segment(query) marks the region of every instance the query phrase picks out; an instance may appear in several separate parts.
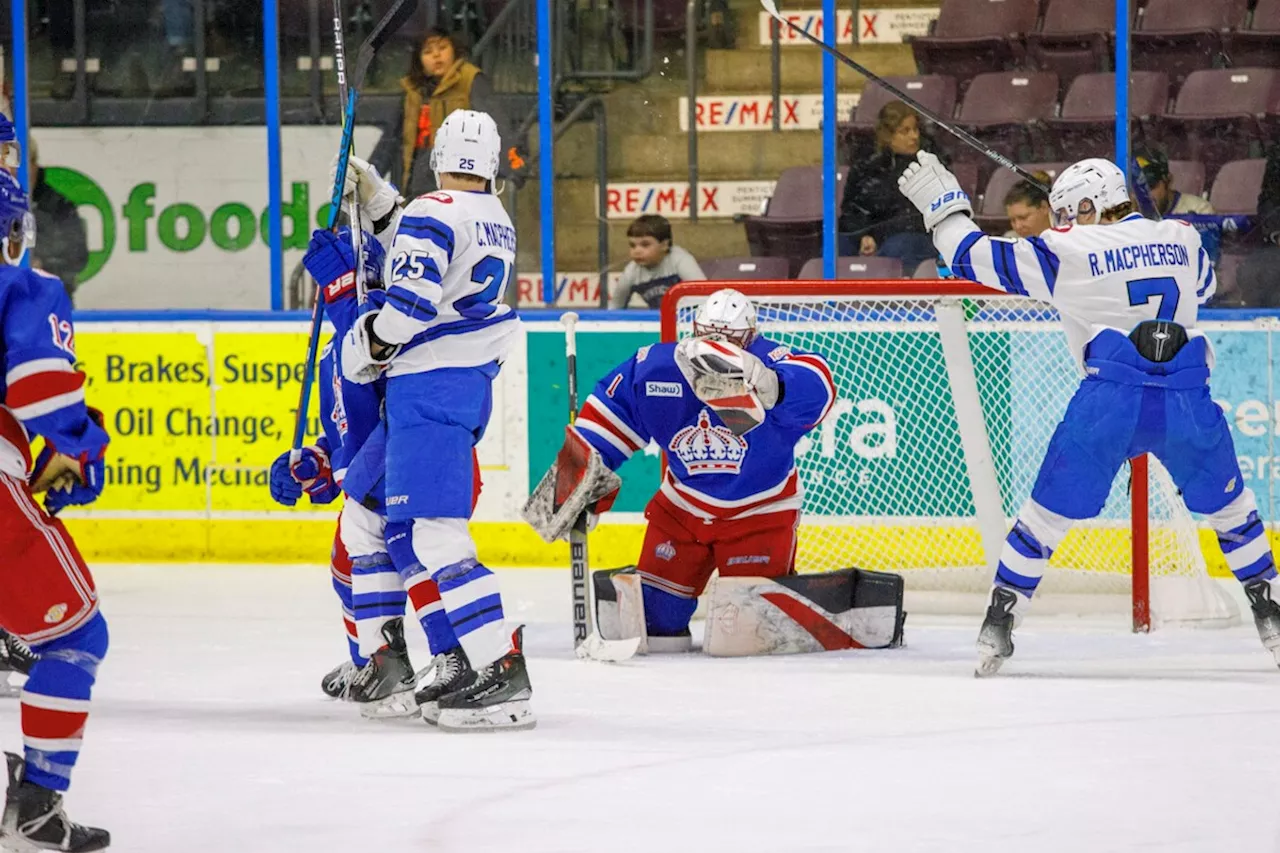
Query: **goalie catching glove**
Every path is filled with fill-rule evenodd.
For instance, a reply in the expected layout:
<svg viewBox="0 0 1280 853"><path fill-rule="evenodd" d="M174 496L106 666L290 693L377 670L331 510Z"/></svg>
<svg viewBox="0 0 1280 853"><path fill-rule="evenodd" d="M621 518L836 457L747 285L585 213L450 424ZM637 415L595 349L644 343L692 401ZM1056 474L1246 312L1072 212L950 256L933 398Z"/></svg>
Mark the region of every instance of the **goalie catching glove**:
<svg viewBox="0 0 1280 853"><path fill-rule="evenodd" d="M966 192L961 188L955 175L948 170L934 154L922 150L917 153L917 161L908 165L899 178L898 185L901 192L922 214L926 230L932 232L937 225L952 214L961 213L972 215L972 205Z"/></svg>
<svg viewBox="0 0 1280 853"><path fill-rule="evenodd" d="M779 400L780 388L777 373L762 362L758 357L718 335L685 339L675 349L675 361L696 396L714 410L729 429L736 435L743 435L763 422L766 411L773 408Z"/></svg>
<svg viewBox="0 0 1280 853"><path fill-rule="evenodd" d="M607 466L597 450L590 446L573 427L566 427L566 438L553 465L543 476L522 510L522 516L547 543L564 538L584 511L593 517L611 508L621 483L621 478Z"/></svg>

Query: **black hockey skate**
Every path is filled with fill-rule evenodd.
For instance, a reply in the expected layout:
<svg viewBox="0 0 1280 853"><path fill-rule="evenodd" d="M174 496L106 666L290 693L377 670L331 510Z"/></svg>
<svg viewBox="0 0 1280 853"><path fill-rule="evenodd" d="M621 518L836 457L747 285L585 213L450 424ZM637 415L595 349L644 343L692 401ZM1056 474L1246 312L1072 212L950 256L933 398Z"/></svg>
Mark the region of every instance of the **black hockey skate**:
<svg viewBox="0 0 1280 853"><path fill-rule="evenodd" d="M362 716L372 718L401 717L417 714L417 706L414 699L415 673L408 656L403 631L403 618L397 617L383 626L382 633L387 642L370 657L368 664L356 674L349 688L349 699L359 704Z"/></svg>
<svg viewBox="0 0 1280 853"><path fill-rule="evenodd" d="M993 587L991 598L977 642L979 659L975 674L976 678L994 675L1000 668L1004 661L1012 655L1014 651L1012 636L1015 620L1014 610L1017 604L1017 593L1012 590L1001 587Z"/></svg>
<svg viewBox="0 0 1280 853"><path fill-rule="evenodd" d="M442 731L457 732L479 732L532 729L537 723L529 702L532 690L522 650L522 626L513 633L513 650L496 661L478 671L467 686L439 698L437 724Z"/></svg>
<svg viewBox="0 0 1280 853"><path fill-rule="evenodd" d="M19 853L44 850L65 851L69 853L85 853L107 849L110 843L110 834L104 829L83 826L70 821L63 810L61 795L57 792L24 780L25 761L19 755L5 753L8 770L8 786L3 817L0 827L0 848Z"/></svg>
<svg viewBox="0 0 1280 853"><path fill-rule="evenodd" d="M321 682L322 691L331 698L342 700L350 699L349 694L351 684L360 669L350 660L346 660L324 676Z"/></svg>
<svg viewBox="0 0 1280 853"><path fill-rule="evenodd" d="M1249 600L1258 632L1263 645L1274 657L1278 665L1280 665L1280 604L1272 599L1272 589L1270 580L1258 580L1245 585L1244 590Z"/></svg>
<svg viewBox="0 0 1280 853"><path fill-rule="evenodd" d="M460 646L437 655L433 662L433 681L415 694L415 698L421 710L423 718L429 724L436 725L439 717L438 701L442 696L460 689L474 681L475 673L471 668L463 649Z"/></svg>
<svg viewBox="0 0 1280 853"><path fill-rule="evenodd" d="M26 676L39 657L24 641L0 628L0 696L18 696L21 692L21 688L9 684L9 675L14 673Z"/></svg>

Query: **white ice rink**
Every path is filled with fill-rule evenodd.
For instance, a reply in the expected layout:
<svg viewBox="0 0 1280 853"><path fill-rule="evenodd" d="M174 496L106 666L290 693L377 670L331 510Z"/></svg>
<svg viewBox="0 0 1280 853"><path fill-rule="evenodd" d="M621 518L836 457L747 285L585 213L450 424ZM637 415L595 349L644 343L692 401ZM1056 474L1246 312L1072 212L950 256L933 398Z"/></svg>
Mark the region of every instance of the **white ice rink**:
<svg viewBox="0 0 1280 853"><path fill-rule="evenodd" d="M446 735L419 722L365 722L351 706L325 700L317 682L345 653L336 603L325 567L97 567L96 572L113 637L68 805L71 817L108 828L124 853L329 853L600 851L604 853L788 853L792 851L1099 852L1110 851L1280 851L1280 810L1274 803L1280 768L1280 676L1249 626L1223 631L1128 635L1123 625L1031 616L1018 637L1018 654L997 680L972 678L974 619L909 618L906 649L755 660L644 658L618 666L579 662L569 652L566 572L504 571L509 617L525 620L538 729L504 735ZM17 700L0 700L0 744L19 747ZM420 630L410 627L416 665L427 663Z"/></svg>

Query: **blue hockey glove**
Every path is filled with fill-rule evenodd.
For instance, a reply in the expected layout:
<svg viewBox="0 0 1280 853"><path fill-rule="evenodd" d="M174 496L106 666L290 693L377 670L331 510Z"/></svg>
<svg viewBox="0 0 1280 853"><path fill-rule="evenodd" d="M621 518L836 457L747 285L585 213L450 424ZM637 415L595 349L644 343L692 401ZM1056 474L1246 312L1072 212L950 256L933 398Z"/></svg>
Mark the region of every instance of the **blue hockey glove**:
<svg viewBox="0 0 1280 853"><path fill-rule="evenodd" d="M290 452L283 453L272 464L269 476L269 485L272 497L277 502L286 506L294 506L305 490L313 504L326 504L332 502L341 491L333 479L328 456L320 446L302 447L300 459L294 466L290 467Z"/></svg>
<svg viewBox="0 0 1280 853"><path fill-rule="evenodd" d="M91 504L99 497L105 485L105 451L111 439L103 427L103 417L101 411L87 407L87 418L83 431L71 437L82 449L75 455L62 452L52 440L46 438L45 445L35 461L34 469L29 481L34 491L46 490L45 510L54 515L66 506ZM50 470L52 466L61 472L56 475Z"/></svg>
<svg viewBox="0 0 1280 853"><path fill-rule="evenodd" d="M320 287L326 302L335 300L355 284L355 257L349 234L343 235L318 228L313 234L303 261L305 267Z"/></svg>

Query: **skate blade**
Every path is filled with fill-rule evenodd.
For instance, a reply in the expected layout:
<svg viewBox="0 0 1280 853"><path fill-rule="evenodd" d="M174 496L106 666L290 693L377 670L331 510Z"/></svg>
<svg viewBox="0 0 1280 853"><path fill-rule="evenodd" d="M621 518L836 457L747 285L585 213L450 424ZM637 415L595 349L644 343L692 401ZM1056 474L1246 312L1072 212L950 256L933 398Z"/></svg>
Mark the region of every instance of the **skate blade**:
<svg viewBox="0 0 1280 853"><path fill-rule="evenodd" d="M437 727L440 715L440 710L437 701L424 703L420 706L423 720L428 724Z"/></svg>
<svg viewBox="0 0 1280 853"><path fill-rule="evenodd" d="M515 731L529 730L534 728L537 722L528 700L515 700L480 709L440 709L437 724L441 731L456 733Z"/></svg>
<svg viewBox="0 0 1280 853"><path fill-rule="evenodd" d="M30 841L15 833L4 831L0 836L0 849L6 853L40 853L44 851L60 849ZM109 839L105 845L97 843L81 848L84 853L109 849Z"/></svg>
<svg viewBox="0 0 1280 853"><path fill-rule="evenodd" d="M416 716L419 712L419 707L414 696L414 690L410 689L373 702L360 703L360 714L367 719L392 719Z"/></svg>
<svg viewBox="0 0 1280 853"><path fill-rule="evenodd" d="M990 656L992 657L980 657L979 661L974 673L975 678L984 678L996 675L1006 659L1006 658Z"/></svg>

